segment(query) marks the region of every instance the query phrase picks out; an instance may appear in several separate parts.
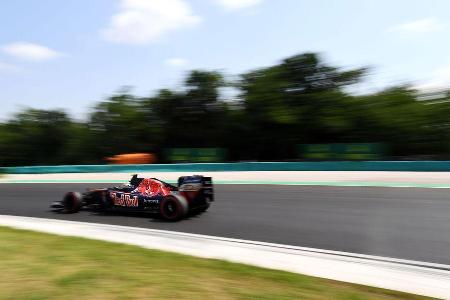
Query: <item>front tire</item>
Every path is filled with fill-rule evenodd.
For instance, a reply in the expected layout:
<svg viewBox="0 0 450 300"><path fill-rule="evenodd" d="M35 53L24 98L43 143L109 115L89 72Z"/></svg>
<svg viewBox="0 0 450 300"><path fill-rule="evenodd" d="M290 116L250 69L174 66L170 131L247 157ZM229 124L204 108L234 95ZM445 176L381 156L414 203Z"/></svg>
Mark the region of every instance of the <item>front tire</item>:
<svg viewBox="0 0 450 300"><path fill-rule="evenodd" d="M63 207L62 212L65 213L75 213L79 211L82 205L82 196L80 193L76 192L68 192L64 197L62 201Z"/></svg>
<svg viewBox="0 0 450 300"><path fill-rule="evenodd" d="M164 197L160 204L160 213L163 218L169 221L176 221L181 219L187 215L189 208L188 202L184 197L176 195L170 195L165 197Z"/></svg>

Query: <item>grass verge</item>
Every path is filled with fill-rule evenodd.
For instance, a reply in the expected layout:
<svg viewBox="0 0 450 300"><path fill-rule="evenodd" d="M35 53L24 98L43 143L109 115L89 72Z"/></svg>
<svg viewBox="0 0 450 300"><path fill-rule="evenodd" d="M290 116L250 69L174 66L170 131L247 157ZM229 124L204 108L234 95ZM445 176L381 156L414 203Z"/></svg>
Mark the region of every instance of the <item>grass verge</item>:
<svg viewBox="0 0 450 300"><path fill-rule="evenodd" d="M67 237L0 227L0 299L167 299L352 299L426 299L423 297L392 291L316 278L285 272L265 269L222 261L205 259L125 245L79 238Z"/></svg>

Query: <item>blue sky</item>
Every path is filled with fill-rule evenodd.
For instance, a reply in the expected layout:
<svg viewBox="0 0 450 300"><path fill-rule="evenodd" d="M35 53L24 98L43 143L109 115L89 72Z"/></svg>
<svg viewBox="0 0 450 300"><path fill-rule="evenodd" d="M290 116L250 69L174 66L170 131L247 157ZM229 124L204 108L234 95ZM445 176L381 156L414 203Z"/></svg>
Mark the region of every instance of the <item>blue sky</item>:
<svg viewBox="0 0 450 300"><path fill-rule="evenodd" d="M375 1L363 0L152 0L16 0L0 2L0 99L2 106L0 119L6 119L24 107L64 109L76 118L82 118L97 101L104 99L123 86L133 86L133 93L142 96L151 95L156 89L178 86L187 70L198 68L221 70L230 75L273 64L286 57L307 51L321 52L326 61L347 68L370 65L373 69L366 82L356 87L358 92L372 91L389 85L410 82L423 89L450 85L450 1L379 0Z"/></svg>

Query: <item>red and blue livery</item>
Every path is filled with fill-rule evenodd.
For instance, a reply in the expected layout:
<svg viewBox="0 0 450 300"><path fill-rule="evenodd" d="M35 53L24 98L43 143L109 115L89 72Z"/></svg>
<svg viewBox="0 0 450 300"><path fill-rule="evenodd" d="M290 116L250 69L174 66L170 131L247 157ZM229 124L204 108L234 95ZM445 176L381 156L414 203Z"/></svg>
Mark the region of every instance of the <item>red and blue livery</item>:
<svg viewBox="0 0 450 300"><path fill-rule="evenodd" d="M206 211L214 200L214 196L212 178L199 175L185 176L179 177L177 186L165 182L155 178L141 178L134 174L128 184L111 188L104 188L89 190L85 193L73 192L67 193L61 201L57 201L51 204L51 207L54 211L64 213L75 213L83 209L88 209L105 212L112 211L139 212L146 212L159 215L163 218L170 221L176 221L186 217L190 214Z"/></svg>

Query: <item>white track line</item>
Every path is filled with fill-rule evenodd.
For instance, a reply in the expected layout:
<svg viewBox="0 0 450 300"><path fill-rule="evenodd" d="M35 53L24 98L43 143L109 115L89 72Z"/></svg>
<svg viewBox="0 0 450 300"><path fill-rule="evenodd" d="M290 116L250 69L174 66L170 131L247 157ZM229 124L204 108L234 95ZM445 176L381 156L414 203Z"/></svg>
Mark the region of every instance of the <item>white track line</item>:
<svg viewBox="0 0 450 300"><path fill-rule="evenodd" d="M198 173L208 176L212 176L214 181L227 182L265 182L269 181L274 182L292 183L301 182L306 183L310 182L322 183L331 182L329 183L356 184L364 185L368 183L373 183L410 186L421 185L450 186L450 172L416 172L362 171L241 171L239 172L141 172L140 175L144 177L154 177L169 181L176 181L178 177ZM132 172L124 173L64 173L42 174L5 174L0 178L0 182L16 182L25 181L46 182L53 181L57 182L66 181L78 181L93 182L99 180L104 182L110 180L114 182L126 182L130 179Z"/></svg>
<svg viewBox="0 0 450 300"><path fill-rule="evenodd" d="M450 266L446 265L403 260L301 247L193 234L141 228L101 224L38 218L0 215L0 225L61 235L74 236L135 245L147 248L176 252L200 257L221 259L263 267L282 270L330 279L372 286L440 298L450 299Z"/></svg>

